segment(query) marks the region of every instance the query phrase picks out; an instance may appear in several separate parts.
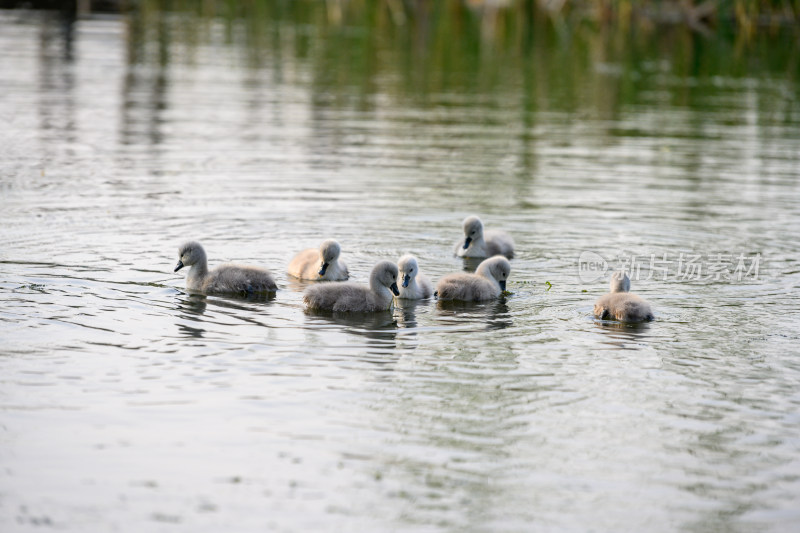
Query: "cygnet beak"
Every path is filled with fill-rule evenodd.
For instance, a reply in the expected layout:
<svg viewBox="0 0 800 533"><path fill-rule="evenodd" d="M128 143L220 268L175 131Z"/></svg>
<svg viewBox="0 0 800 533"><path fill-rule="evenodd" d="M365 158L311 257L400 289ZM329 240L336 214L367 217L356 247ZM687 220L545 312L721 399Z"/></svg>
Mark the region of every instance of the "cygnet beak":
<svg viewBox="0 0 800 533"><path fill-rule="evenodd" d="M410 277L407 273L406 275L404 275L402 286L405 288L409 286L408 285L410 281Z"/></svg>
<svg viewBox="0 0 800 533"><path fill-rule="evenodd" d="M502 291L506 291L506 280L500 280L499 283L500 287Z"/></svg>
<svg viewBox="0 0 800 533"><path fill-rule="evenodd" d="M321 276L324 276L326 272L329 265L329 263L325 262L324 261L318 273L320 277Z"/></svg>
<svg viewBox="0 0 800 533"><path fill-rule="evenodd" d="M463 247L463 249L467 249L469 247L472 240L472 238L470 237L466 237Z"/></svg>
<svg viewBox="0 0 800 533"><path fill-rule="evenodd" d="M391 290L395 296L399 296L399 290L397 286L396 282L393 282L390 287Z"/></svg>
<svg viewBox="0 0 800 533"><path fill-rule="evenodd" d="M174 272L176 272L182 268L184 267L184 266L183 262L179 260L174 270Z"/></svg>

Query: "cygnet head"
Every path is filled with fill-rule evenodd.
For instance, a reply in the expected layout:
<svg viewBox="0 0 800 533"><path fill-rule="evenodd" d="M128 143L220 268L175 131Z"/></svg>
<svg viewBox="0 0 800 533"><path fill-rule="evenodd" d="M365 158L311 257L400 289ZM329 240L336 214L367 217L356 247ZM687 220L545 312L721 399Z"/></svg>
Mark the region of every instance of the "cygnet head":
<svg viewBox="0 0 800 533"><path fill-rule="evenodd" d="M319 272L318 271L319 276L324 276L330 264L338 259L340 252L340 246L338 242L334 240L325 240L320 246L320 254L321 266Z"/></svg>
<svg viewBox="0 0 800 533"><path fill-rule="evenodd" d="M610 284L610 292L614 293L617 292L630 292L630 280L626 273L622 271L619 271L612 274Z"/></svg>
<svg viewBox="0 0 800 533"><path fill-rule="evenodd" d="M504 256L496 255L482 262L478 267L476 273L485 276L487 273L498 282L502 291L506 291L506 283L511 271L511 264Z"/></svg>
<svg viewBox="0 0 800 533"><path fill-rule="evenodd" d="M376 282L390 289L395 296L399 296L399 290L397 285L398 271L398 267L390 261L384 260L376 264L371 273L371 283Z"/></svg>
<svg viewBox="0 0 800 533"><path fill-rule="evenodd" d="M468 216L463 222L463 230L466 238L463 246L464 250L468 248L473 240L480 238L483 234L483 225L480 219L476 216Z"/></svg>
<svg viewBox="0 0 800 533"><path fill-rule="evenodd" d="M399 274L401 278L403 288L408 287L409 283L415 278L418 272L418 264L416 258L411 255L404 255L399 260L397 265L399 270Z"/></svg>
<svg viewBox="0 0 800 533"><path fill-rule="evenodd" d="M206 255L202 246L197 241L190 241L183 244L179 247L179 260L174 270L176 272L185 266L191 267L193 265L206 260Z"/></svg>

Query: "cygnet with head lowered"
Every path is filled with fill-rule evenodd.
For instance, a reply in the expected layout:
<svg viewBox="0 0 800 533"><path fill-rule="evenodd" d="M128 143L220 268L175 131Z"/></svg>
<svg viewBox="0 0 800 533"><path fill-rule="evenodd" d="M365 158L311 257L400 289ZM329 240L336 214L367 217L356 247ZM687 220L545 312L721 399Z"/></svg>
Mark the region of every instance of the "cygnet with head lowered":
<svg viewBox="0 0 800 533"><path fill-rule="evenodd" d="M174 270L176 272L184 267L191 267L186 277L186 286L188 290L200 292L207 294L253 295L273 292L277 290L277 285L272 275L268 270L255 266L232 264L224 264L212 270L208 269L206 252L200 243L191 240L179 246L179 260Z"/></svg>
<svg viewBox="0 0 800 533"><path fill-rule="evenodd" d="M610 287L610 292L597 300L594 306L594 315L602 319L613 319L625 322L640 322L653 320L654 316L650 304L639 296L630 292L630 278L623 272L616 272L611 276Z"/></svg>
<svg viewBox="0 0 800 533"><path fill-rule="evenodd" d="M462 272L447 275L440 279L437 285L437 295L440 300L480 301L493 299L501 295L506 287L506 283L511 271L511 266L508 260L502 255L496 255L480 263L475 273L468 273Z"/></svg>
<svg viewBox="0 0 800 533"><path fill-rule="evenodd" d="M398 295L399 291L397 286L398 270L397 266L389 261L379 261L371 271L369 287L352 282L315 284L305 291L303 299L309 309L317 310L343 312L377 312L391 309L393 304L393 295Z"/></svg>
<svg viewBox="0 0 800 533"><path fill-rule="evenodd" d="M341 250L340 244L336 240L329 239L322 242L318 249L313 248L304 250L296 255L289 264L288 271L290 275L303 280L328 281L343 281L349 278L347 266L339 258Z"/></svg>

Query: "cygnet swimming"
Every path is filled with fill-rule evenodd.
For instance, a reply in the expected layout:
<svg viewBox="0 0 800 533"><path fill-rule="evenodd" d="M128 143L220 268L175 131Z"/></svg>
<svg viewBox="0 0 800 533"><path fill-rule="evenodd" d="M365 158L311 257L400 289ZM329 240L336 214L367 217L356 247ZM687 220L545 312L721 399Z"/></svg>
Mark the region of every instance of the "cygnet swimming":
<svg viewBox="0 0 800 533"><path fill-rule="evenodd" d="M610 292L598 299L594 306L594 315L602 319L613 319L626 322L637 322L653 320L654 316L649 303L637 295L630 293L630 278L623 272L617 272L612 275L610 285Z"/></svg>
<svg viewBox="0 0 800 533"><path fill-rule="evenodd" d="M469 216L463 222L464 238L456 244L455 252L458 257L476 258L491 257L495 255L502 255L509 259L514 258L514 241L507 233L495 230L484 231L483 225L480 219L476 216Z"/></svg>
<svg viewBox="0 0 800 533"><path fill-rule="evenodd" d="M347 267L339 258L341 247L337 241L331 239L323 241L318 249L307 249L297 254L289 264L288 273L297 278L305 280L330 281L343 281L348 279L349 275Z"/></svg>
<svg viewBox="0 0 800 533"><path fill-rule="evenodd" d="M511 270L511 266L508 260L500 254L482 261L474 273L456 273L447 275L440 279L437 285L437 295L440 300L453 300L476 301L488 300L498 297L505 289L507 280Z"/></svg>
<svg viewBox="0 0 800 533"><path fill-rule="evenodd" d="M430 297L433 292L432 283L425 274L420 274L417 259L411 255L405 255L399 259L397 266L401 283L399 289L399 294L398 298L407 299L421 299Z"/></svg>
<svg viewBox="0 0 800 533"><path fill-rule="evenodd" d="M206 252L200 243L193 241L185 243L179 247L179 260L174 270L176 272L185 266L190 268L186 278L186 288L193 291L197 291L209 294L242 294L251 295L268 292L273 292L277 290L277 285L272 275L268 270L255 266L231 264L224 264L210 271L208 269Z"/></svg>
<svg viewBox="0 0 800 533"><path fill-rule="evenodd" d="M352 282L336 283L324 283L311 286L305 291L303 299L309 309L345 312L374 312L392 309L393 295L400 294L397 285L398 269L396 265L389 261L381 261L376 264L371 273L369 287Z"/></svg>

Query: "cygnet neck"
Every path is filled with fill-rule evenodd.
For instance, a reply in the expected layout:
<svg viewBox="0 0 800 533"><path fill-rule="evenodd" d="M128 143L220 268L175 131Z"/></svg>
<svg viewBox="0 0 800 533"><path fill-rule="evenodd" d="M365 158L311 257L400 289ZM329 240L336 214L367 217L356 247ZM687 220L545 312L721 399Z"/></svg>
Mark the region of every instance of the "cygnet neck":
<svg viewBox="0 0 800 533"><path fill-rule="evenodd" d="M387 292L391 292L380 280L380 273L378 269L374 269L370 276L370 287L374 292L381 293L385 291Z"/></svg>
<svg viewBox="0 0 800 533"><path fill-rule="evenodd" d="M486 261L483 261L478 267L475 272L476 274L491 280L495 279L490 270L490 268Z"/></svg>
<svg viewBox="0 0 800 533"><path fill-rule="evenodd" d="M187 275L190 281L197 281L201 280L207 276L208 272L208 268L206 255L203 252L196 263L192 264Z"/></svg>

